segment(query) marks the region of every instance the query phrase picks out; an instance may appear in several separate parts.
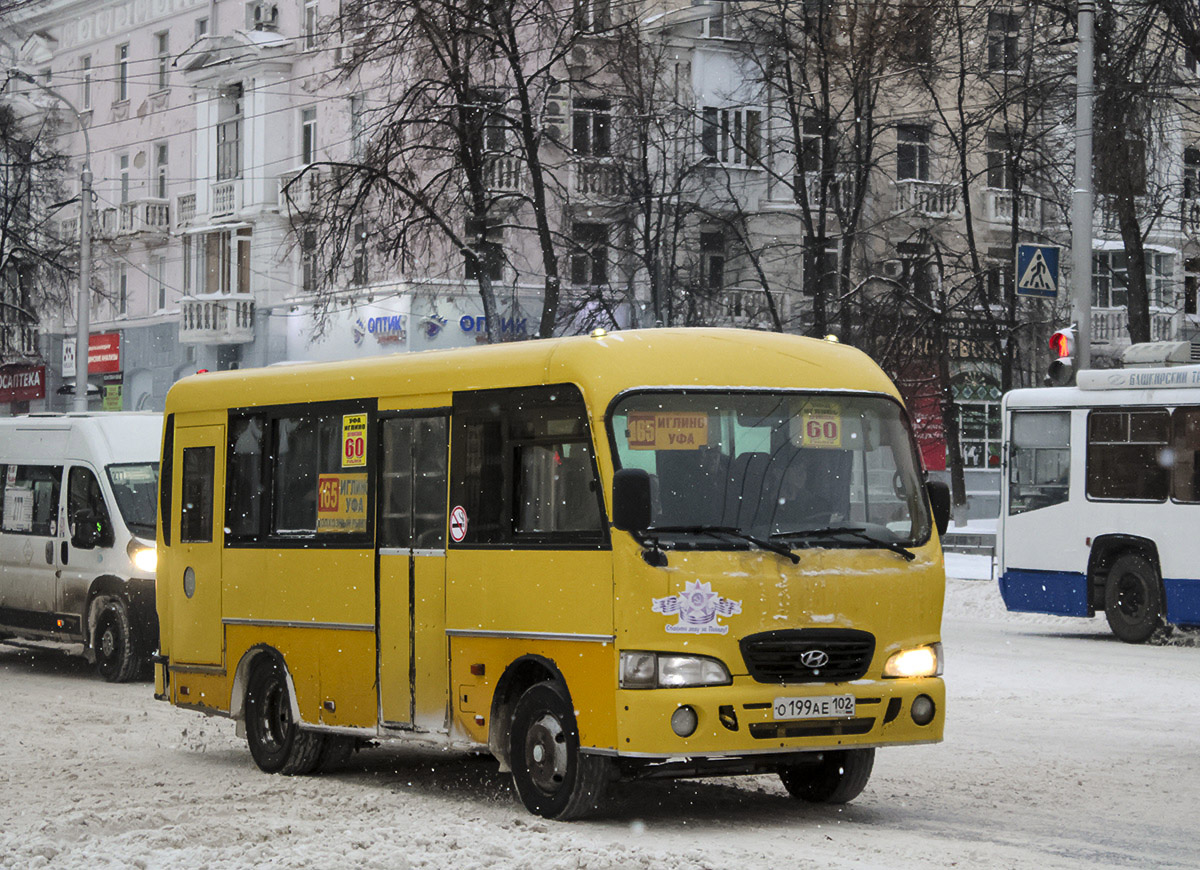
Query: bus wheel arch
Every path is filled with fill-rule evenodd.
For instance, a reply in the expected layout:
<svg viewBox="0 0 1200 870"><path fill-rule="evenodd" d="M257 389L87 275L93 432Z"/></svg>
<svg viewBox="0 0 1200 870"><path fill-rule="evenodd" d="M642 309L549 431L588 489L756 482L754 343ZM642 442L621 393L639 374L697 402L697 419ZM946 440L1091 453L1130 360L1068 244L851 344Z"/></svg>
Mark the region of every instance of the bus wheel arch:
<svg viewBox="0 0 1200 870"><path fill-rule="evenodd" d="M565 687L566 681L553 661L538 655L524 655L510 663L498 682L492 699L490 717L491 725L488 736L489 750L499 762L501 772L510 772L509 744L513 717L518 700L533 685L543 682L557 681Z"/></svg>
<svg viewBox="0 0 1200 870"><path fill-rule="evenodd" d="M1160 570L1157 563L1134 551L1129 551L1120 555L1112 564L1105 585L1105 615L1111 629L1118 638L1128 643L1143 643L1165 628L1165 599Z"/></svg>
<svg viewBox="0 0 1200 870"><path fill-rule="evenodd" d="M325 735L302 727L293 681L282 656L268 647L259 654L253 655L247 669L243 706L239 712L243 718L248 746L255 762L264 772L295 776L311 773L320 765L325 745Z"/></svg>

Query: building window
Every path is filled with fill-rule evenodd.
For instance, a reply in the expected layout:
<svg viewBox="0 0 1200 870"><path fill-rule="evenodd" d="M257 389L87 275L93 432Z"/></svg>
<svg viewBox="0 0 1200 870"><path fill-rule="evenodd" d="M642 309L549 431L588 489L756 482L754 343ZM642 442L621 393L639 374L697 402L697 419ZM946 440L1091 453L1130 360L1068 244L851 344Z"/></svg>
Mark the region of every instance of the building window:
<svg viewBox="0 0 1200 870"><path fill-rule="evenodd" d="M233 293L246 294L250 292L250 264L252 229L244 226L234 233L223 231L204 234L196 252L201 259L196 270L201 286L197 289L200 294L226 294Z"/></svg>
<svg viewBox="0 0 1200 870"><path fill-rule="evenodd" d="M113 305L114 311L117 316L127 315L128 291L128 276L127 265L122 262L116 264L113 268Z"/></svg>
<svg viewBox="0 0 1200 870"><path fill-rule="evenodd" d="M918 180L930 180L930 133L928 127L921 125L898 125L897 130L897 180L913 179Z"/></svg>
<svg viewBox="0 0 1200 870"><path fill-rule="evenodd" d="M840 271L839 247L836 240L826 240L824 250L816 255L811 254L814 242L806 240L805 245L806 251L805 264L814 271L810 280L805 280L804 288L807 295L820 294L826 298L832 298L837 294Z"/></svg>
<svg viewBox="0 0 1200 870"><path fill-rule="evenodd" d="M704 157L727 165L748 166L758 162L761 155L761 112L753 109L729 109L705 107L703 113L701 136L701 144Z"/></svg>
<svg viewBox="0 0 1200 870"><path fill-rule="evenodd" d="M305 0L303 12L304 44L306 49L313 49L317 47L319 36L319 30L318 0Z"/></svg>
<svg viewBox="0 0 1200 870"><path fill-rule="evenodd" d="M301 164L306 165L311 164L316 159L317 137L317 117L315 108L308 108L301 111Z"/></svg>
<svg viewBox="0 0 1200 870"><path fill-rule="evenodd" d="M168 196L169 169L168 164L169 151L167 142L161 142L155 144L155 196L160 199L166 200Z"/></svg>
<svg viewBox="0 0 1200 870"><path fill-rule="evenodd" d="M574 153L581 156L606 156L610 154L611 107L608 99L577 98L574 102L572 116L572 145Z"/></svg>
<svg viewBox="0 0 1200 870"><path fill-rule="evenodd" d="M352 95L349 99L350 143L351 155L356 158L360 158L364 151L364 97L360 95Z"/></svg>
<svg viewBox="0 0 1200 870"><path fill-rule="evenodd" d="M580 31L594 31L603 30L611 26L612 19L611 12L611 0L574 0L574 18L576 28Z"/></svg>
<svg viewBox="0 0 1200 870"><path fill-rule="evenodd" d="M1011 190L1014 184L1012 158L1008 137L1004 134L992 132L987 135L986 161L987 165L987 187L996 189Z"/></svg>
<svg viewBox="0 0 1200 870"><path fill-rule="evenodd" d="M1197 297L1200 292L1200 258L1189 258L1185 260L1184 293L1184 313L1193 315L1198 313L1198 304Z"/></svg>
<svg viewBox="0 0 1200 870"><path fill-rule="evenodd" d="M715 290L725 288L725 267L726 259L724 234L719 231L700 232L699 242L700 250L700 285L705 288Z"/></svg>
<svg viewBox="0 0 1200 870"><path fill-rule="evenodd" d="M1183 159L1184 164L1183 171L1183 198L1188 200L1200 198L1200 148L1187 146L1184 150Z"/></svg>
<svg viewBox="0 0 1200 870"><path fill-rule="evenodd" d="M353 229L353 239L352 272L351 283L355 285L365 285L369 282L368 229L366 223L357 223Z"/></svg>
<svg viewBox="0 0 1200 870"><path fill-rule="evenodd" d="M240 133L242 89L240 84L223 90L218 101L218 122L216 126L217 148L217 180L221 181L240 177Z"/></svg>
<svg viewBox="0 0 1200 870"><path fill-rule="evenodd" d="M209 19L206 17L202 17L195 20L194 29L194 38L198 40L206 36L209 28Z"/></svg>
<svg viewBox="0 0 1200 870"><path fill-rule="evenodd" d="M576 222L572 228L572 238L573 248L570 258L572 283L576 285L602 285L608 283L608 226L600 223Z"/></svg>
<svg viewBox="0 0 1200 870"><path fill-rule="evenodd" d="M182 259L182 287L184 295L190 295L192 288L192 260L194 248L193 243L194 236L186 234L181 237Z"/></svg>
<svg viewBox="0 0 1200 870"><path fill-rule="evenodd" d="M119 102L128 100L128 78L129 44L122 44L116 48L116 101Z"/></svg>
<svg viewBox="0 0 1200 870"><path fill-rule="evenodd" d="M161 91L167 89L169 84L170 53L169 48L169 35L166 31L155 34L156 58L156 88Z"/></svg>
<svg viewBox="0 0 1200 870"><path fill-rule="evenodd" d="M301 235L300 255L301 259L301 279L302 289L307 292L314 292L318 286L317 263L317 234L315 229L304 229Z"/></svg>
<svg viewBox="0 0 1200 870"><path fill-rule="evenodd" d="M934 28L933 4L929 2L907 2L901 4L898 10L894 45L899 59L907 63L918 64L929 63L932 59L933 26Z"/></svg>
<svg viewBox="0 0 1200 870"><path fill-rule="evenodd" d="M118 160L119 201L122 205L128 203L130 199L130 159L128 154L120 154Z"/></svg>
<svg viewBox="0 0 1200 870"><path fill-rule="evenodd" d="M806 174L821 173L823 166L823 144L825 137L826 123L822 117L815 115L808 115L803 118L801 137L801 150L803 170Z"/></svg>
<svg viewBox="0 0 1200 870"><path fill-rule="evenodd" d="M1003 303L1015 285L1014 270L1011 250L1006 248L989 248L987 252L988 258L985 277L985 302L989 305L998 305Z"/></svg>
<svg viewBox="0 0 1200 870"><path fill-rule="evenodd" d="M151 261L150 272L152 287L152 298L155 311L163 311L166 307L166 282L165 278L166 268L165 259L161 257L154 257Z"/></svg>
<svg viewBox="0 0 1200 870"><path fill-rule="evenodd" d="M489 280L493 282L503 281L504 252L503 247L503 227L496 221L481 221L477 219L468 219L466 227L467 244L475 251ZM466 257L465 262L465 277L470 280L477 280L480 276L472 258Z"/></svg>
<svg viewBox="0 0 1200 870"><path fill-rule="evenodd" d="M988 12L987 59L989 71L1010 71L1018 69L1018 57L1020 16L1012 12Z"/></svg>
<svg viewBox="0 0 1200 870"><path fill-rule="evenodd" d="M1099 308L1125 308L1128 303L1128 278L1126 254L1122 251L1098 251L1093 253L1092 306ZM1145 254L1147 291L1150 306L1155 308L1174 307L1174 255L1146 249Z"/></svg>
<svg viewBox="0 0 1200 870"><path fill-rule="evenodd" d="M92 66L92 57L89 55L81 58L80 66L81 68L81 81L82 95L81 104L84 111L92 109L92 81L93 77Z"/></svg>

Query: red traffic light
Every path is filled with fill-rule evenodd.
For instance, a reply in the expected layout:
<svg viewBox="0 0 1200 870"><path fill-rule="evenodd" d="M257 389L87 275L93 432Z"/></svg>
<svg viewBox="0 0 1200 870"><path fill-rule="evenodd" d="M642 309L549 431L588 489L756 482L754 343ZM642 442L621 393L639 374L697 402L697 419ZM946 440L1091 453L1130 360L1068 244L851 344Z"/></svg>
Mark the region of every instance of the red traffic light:
<svg viewBox="0 0 1200 870"><path fill-rule="evenodd" d="M1050 349L1055 356L1059 358L1068 358L1073 356L1074 350L1074 333L1072 328L1065 328L1055 332L1050 336L1049 343Z"/></svg>

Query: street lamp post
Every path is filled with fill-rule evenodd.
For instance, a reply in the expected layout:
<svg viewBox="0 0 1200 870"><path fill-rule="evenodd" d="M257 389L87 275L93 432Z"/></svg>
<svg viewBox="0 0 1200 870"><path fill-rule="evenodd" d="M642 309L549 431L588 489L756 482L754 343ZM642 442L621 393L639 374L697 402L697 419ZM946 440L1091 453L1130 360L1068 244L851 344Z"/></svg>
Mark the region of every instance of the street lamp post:
<svg viewBox="0 0 1200 870"><path fill-rule="evenodd" d="M74 115L84 139L85 155L80 177L80 244L75 363L75 385L73 407L75 411L84 412L88 411L88 356L90 325L91 238L92 170L90 165L91 151L89 134L80 114L71 102L56 90L38 81L31 75L19 69L9 69L9 77L18 79L34 86L63 103Z"/></svg>

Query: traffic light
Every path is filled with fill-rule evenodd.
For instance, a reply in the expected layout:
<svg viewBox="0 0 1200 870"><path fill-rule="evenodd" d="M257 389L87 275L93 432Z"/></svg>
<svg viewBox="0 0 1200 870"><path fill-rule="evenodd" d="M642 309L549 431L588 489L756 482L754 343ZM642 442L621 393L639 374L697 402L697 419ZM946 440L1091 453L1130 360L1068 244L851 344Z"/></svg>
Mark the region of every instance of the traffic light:
<svg viewBox="0 0 1200 870"><path fill-rule="evenodd" d="M1049 347L1054 357L1050 363L1044 381L1046 386L1061 386L1073 384L1075 376L1074 362L1075 342L1075 336L1074 327L1069 327L1054 331L1049 340Z"/></svg>

